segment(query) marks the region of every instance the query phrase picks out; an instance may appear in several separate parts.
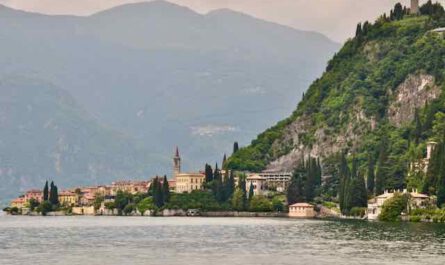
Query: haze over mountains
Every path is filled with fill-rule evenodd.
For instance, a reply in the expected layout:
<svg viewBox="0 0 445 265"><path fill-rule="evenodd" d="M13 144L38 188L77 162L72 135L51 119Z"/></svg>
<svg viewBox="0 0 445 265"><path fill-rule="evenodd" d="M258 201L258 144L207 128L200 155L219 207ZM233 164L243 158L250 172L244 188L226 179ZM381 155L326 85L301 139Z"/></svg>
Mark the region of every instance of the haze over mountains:
<svg viewBox="0 0 445 265"><path fill-rule="evenodd" d="M0 145L0 179L6 183L16 183L20 189L38 187L45 178L53 177L62 187L66 185L99 183L125 177L140 178L158 174L170 174L170 156L176 144L182 150L186 169L195 169L207 162L220 161L224 152L230 152L233 140L245 144L259 132L291 112L307 87L324 69L327 61L340 45L315 32L305 32L263 21L229 10L218 10L203 16L183 7L161 1L147 3L124 5L86 17L41 15L19 11L0 6L0 91L3 103L0 109L0 127L2 131ZM0 199L15 195L9 184L0 189Z"/></svg>

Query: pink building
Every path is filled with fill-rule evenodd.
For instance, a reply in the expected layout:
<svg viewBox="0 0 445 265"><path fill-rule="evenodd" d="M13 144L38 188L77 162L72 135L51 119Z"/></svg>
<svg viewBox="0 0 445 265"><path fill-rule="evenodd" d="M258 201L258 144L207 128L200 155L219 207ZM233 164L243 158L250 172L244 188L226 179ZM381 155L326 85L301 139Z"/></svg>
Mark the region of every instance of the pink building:
<svg viewBox="0 0 445 265"><path fill-rule="evenodd" d="M38 202L42 202L43 200L43 192L40 190L34 189L26 192L24 198L26 202L28 202L32 199L34 199L38 201Z"/></svg>

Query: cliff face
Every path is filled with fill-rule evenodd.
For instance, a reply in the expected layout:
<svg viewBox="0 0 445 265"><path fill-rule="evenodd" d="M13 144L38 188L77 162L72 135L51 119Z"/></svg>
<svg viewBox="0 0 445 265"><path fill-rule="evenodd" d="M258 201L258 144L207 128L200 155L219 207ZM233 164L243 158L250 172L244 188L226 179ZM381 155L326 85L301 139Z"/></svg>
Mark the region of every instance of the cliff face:
<svg viewBox="0 0 445 265"><path fill-rule="evenodd" d="M426 104L438 98L441 94L441 89L436 85L434 75L419 74L417 75L409 75L405 81L397 87L395 96L388 109L388 118L391 124L397 127L401 127L413 121L416 108L417 109L422 109Z"/></svg>
<svg viewBox="0 0 445 265"><path fill-rule="evenodd" d="M430 32L442 24L427 16L408 16L400 20L390 20L383 17L368 27L354 39L349 40L329 63L324 74L311 85L295 112L291 116L258 136L250 146L241 149L229 159L228 166L234 169L256 171L265 169L280 171L291 171L307 156L319 157L323 160L344 150L365 159L366 153L377 154L383 138L388 139L388 154L396 160L393 164L402 163L415 134L412 129L416 111L420 112L423 133L415 139L416 143L426 141L432 136L435 114L442 109L442 95L444 75L443 59L445 55L445 42L443 36Z"/></svg>

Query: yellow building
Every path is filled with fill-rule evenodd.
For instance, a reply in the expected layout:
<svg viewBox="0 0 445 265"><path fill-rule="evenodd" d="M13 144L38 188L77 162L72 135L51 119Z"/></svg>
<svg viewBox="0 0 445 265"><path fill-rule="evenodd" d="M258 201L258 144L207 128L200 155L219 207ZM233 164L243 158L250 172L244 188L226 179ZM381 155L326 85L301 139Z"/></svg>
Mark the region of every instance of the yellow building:
<svg viewBox="0 0 445 265"><path fill-rule="evenodd" d="M11 201L10 206L12 208L16 207L16 208L20 209L25 208L27 202L25 198L24 197L21 197L17 198Z"/></svg>
<svg viewBox="0 0 445 265"><path fill-rule="evenodd" d="M200 173L180 173L176 175L176 187L175 192L180 193L189 193L195 190L201 190L205 181L205 175Z"/></svg>
<svg viewBox="0 0 445 265"><path fill-rule="evenodd" d="M314 206L310 204L306 203L297 203L289 206L289 217L308 218L314 218L315 216Z"/></svg>
<svg viewBox="0 0 445 265"><path fill-rule="evenodd" d="M79 195L73 192L69 191L63 191L59 193L58 198L59 199L59 203L63 205L68 205L70 206L77 205L79 200Z"/></svg>
<svg viewBox="0 0 445 265"><path fill-rule="evenodd" d="M201 190L205 181L205 174L201 173L181 173L181 159L178 148L176 149L175 155L173 159L174 164L173 173L173 177L175 181L175 193L189 193L195 190Z"/></svg>

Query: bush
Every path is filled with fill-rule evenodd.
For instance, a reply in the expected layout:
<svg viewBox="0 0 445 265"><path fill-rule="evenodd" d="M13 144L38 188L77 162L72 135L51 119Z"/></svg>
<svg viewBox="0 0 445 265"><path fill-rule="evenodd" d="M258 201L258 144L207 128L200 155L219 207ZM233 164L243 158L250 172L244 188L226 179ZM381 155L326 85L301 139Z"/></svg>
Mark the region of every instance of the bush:
<svg viewBox="0 0 445 265"><path fill-rule="evenodd" d="M420 222L422 218L419 216L410 216L410 217L409 221L412 222Z"/></svg>
<svg viewBox="0 0 445 265"><path fill-rule="evenodd" d="M400 193L395 193L393 198L388 199L383 205L381 214L379 216L379 220L382 221L392 222L399 221L401 213L405 210L408 202L408 196L399 194Z"/></svg>
<svg viewBox="0 0 445 265"><path fill-rule="evenodd" d="M47 213L52 211L53 210L53 206L49 201L45 201L41 203L37 208L37 212L41 213L44 216L46 216Z"/></svg>
<svg viewBox="0 0 445 265"><path fill-rule="evenodd" d="M272 204L266 197L257 195L253 197L250 203L250 208L249 206L250 211L257 212L268 212L272 210Z"/></svg>
<svg viewBox="0 0 445 265"><path fill-rule="evenodd" d="M353 207L350 212L350 215L356 217L364 217L366 213L367 209L368 208L360 207Z"/></svg>

